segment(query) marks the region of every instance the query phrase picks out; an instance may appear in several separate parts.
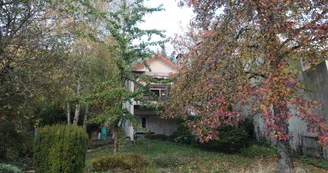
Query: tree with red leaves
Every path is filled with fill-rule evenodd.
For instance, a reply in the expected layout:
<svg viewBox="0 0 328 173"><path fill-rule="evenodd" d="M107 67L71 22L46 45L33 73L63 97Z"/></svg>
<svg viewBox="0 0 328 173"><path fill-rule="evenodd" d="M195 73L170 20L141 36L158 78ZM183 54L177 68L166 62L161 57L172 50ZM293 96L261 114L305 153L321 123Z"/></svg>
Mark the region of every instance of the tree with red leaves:
<svg viewBox="0 0 328 173"><path fill-rule="evenodd" d="M299 80L300 60L313 65L327 58L328 25L327 20L327 5L325 1L299 0L301 1L276 0L181 0L179 4L192 6L197 15L191 22L191 28L186 37L177 39L178 49L189 51L182 57L185 63L181 70L177 81L172 90L170 101L166 103L164 113L170 117L181 116L185 118L188 125L194 134L203 142L220 138L218 127L222 124L234 125L242 118L243 111L250 115L258 114L265 122L265 135L276 138L277 144L278 168L279 172L293 172L293 164L289 142L292 137L288 130L288 120L293 116L299 117L307 123L309 131L318 135L320 144L327 145L328 141L328 129L322 117L310 109L321 105L317 101L304 100L305 87ZM189 115L196 115L192 120Z"/></svg>

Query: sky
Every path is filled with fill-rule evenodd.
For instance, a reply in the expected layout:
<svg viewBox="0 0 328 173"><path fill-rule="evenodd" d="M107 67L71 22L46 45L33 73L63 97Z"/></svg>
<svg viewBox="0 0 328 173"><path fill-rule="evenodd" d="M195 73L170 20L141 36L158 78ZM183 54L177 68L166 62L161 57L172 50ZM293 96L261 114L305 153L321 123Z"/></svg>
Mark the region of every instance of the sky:
<svg viewBox="0 0 328 173"><path fill-rule="evenodd" d="M191 8L185 7L182 8L177 5L178 4L177 0L148 0L150 1L146 1L145 5L149 7L156 7L162 4L164 9L165 7L165 11L152 13L144 17L145 23L140 24L141 29L153 29L166 30L165 34L168 38L172 38L176 34L182 34L187 31L186 30L190 20L193 16L193 13ZM169 42L164 46L166 47L167 55L169 56L173 50L173 45ZM157 47L155 48L151 48L155 51L160 50L160 49L161 48ZM153 39L154 41L160 37L158 37Z"/></svg>

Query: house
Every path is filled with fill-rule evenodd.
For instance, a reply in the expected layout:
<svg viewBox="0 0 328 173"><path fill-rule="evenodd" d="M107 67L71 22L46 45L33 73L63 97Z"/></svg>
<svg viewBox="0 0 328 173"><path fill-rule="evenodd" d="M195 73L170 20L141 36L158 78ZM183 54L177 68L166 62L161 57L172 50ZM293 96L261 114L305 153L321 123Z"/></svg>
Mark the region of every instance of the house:
<svg viewBox="0 0 328 173"><path fill-rule="evenodd" d="M177 126L174 119L161 119L158 114L158 112L145 109L137 102L133 100L126 102L123 106L132 114L139 117L141 120L141 124L143 128L147 129L149 133L155 134L159 134L170 135L177 130ZM160 55L156 55L149 59L144 63L140 63L131 70L137 75L140 76L144 75L152 77L158 80L170 78L170 75L178 73L179 67L167 58ZM165 100L169 94L169 91L171 87L171 84L166 84L150 83L150 91L144 93L144 98L150 101L155 101L153 96L155 95L162 100ZM142 131L138 131L128 122L124 122L123 128L127 136L132 140L134 140L134 135L140 133L145 133ZM131 91L135 91L137 87L134 82L127 80L125 86ZM143 81L138 81L141 83ZM147 67L144 65L147 64Z"/></svg>

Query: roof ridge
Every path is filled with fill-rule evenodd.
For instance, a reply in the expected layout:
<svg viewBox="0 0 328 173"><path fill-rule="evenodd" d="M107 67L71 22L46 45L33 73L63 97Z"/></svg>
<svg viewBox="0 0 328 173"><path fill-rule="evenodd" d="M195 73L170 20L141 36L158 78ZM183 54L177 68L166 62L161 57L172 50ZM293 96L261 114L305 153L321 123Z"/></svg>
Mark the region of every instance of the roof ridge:
<svg viewBox="0 0 328 173"><path fill-rule="evenodd" d="M146 59L146 64L148 64L153 61L157 59L158 58L162 59L165 62L172 67L177 70L180 70L180 68L170 60L167 58L159 54L156 54L156 55L151 58L150 57L147 61ZM145 66L145 63L142 63L138 64L138 65L134 67L132 71L136 71L141 68Z"/></svg>

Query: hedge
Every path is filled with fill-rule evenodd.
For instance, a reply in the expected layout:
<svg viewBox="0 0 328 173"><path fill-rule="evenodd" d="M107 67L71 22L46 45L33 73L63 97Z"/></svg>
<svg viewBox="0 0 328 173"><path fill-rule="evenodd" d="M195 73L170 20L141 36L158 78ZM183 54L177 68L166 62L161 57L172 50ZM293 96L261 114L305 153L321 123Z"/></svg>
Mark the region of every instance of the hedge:
<svg viewBox="0 0 328 173"><path fill-rule="evenodd" d="M34 166L37 173L81 173L85 165L85 161L88 144L88 136L84 129L76 126L58 125L52 126L46 126L39 129L34 142Z"/></svg>

